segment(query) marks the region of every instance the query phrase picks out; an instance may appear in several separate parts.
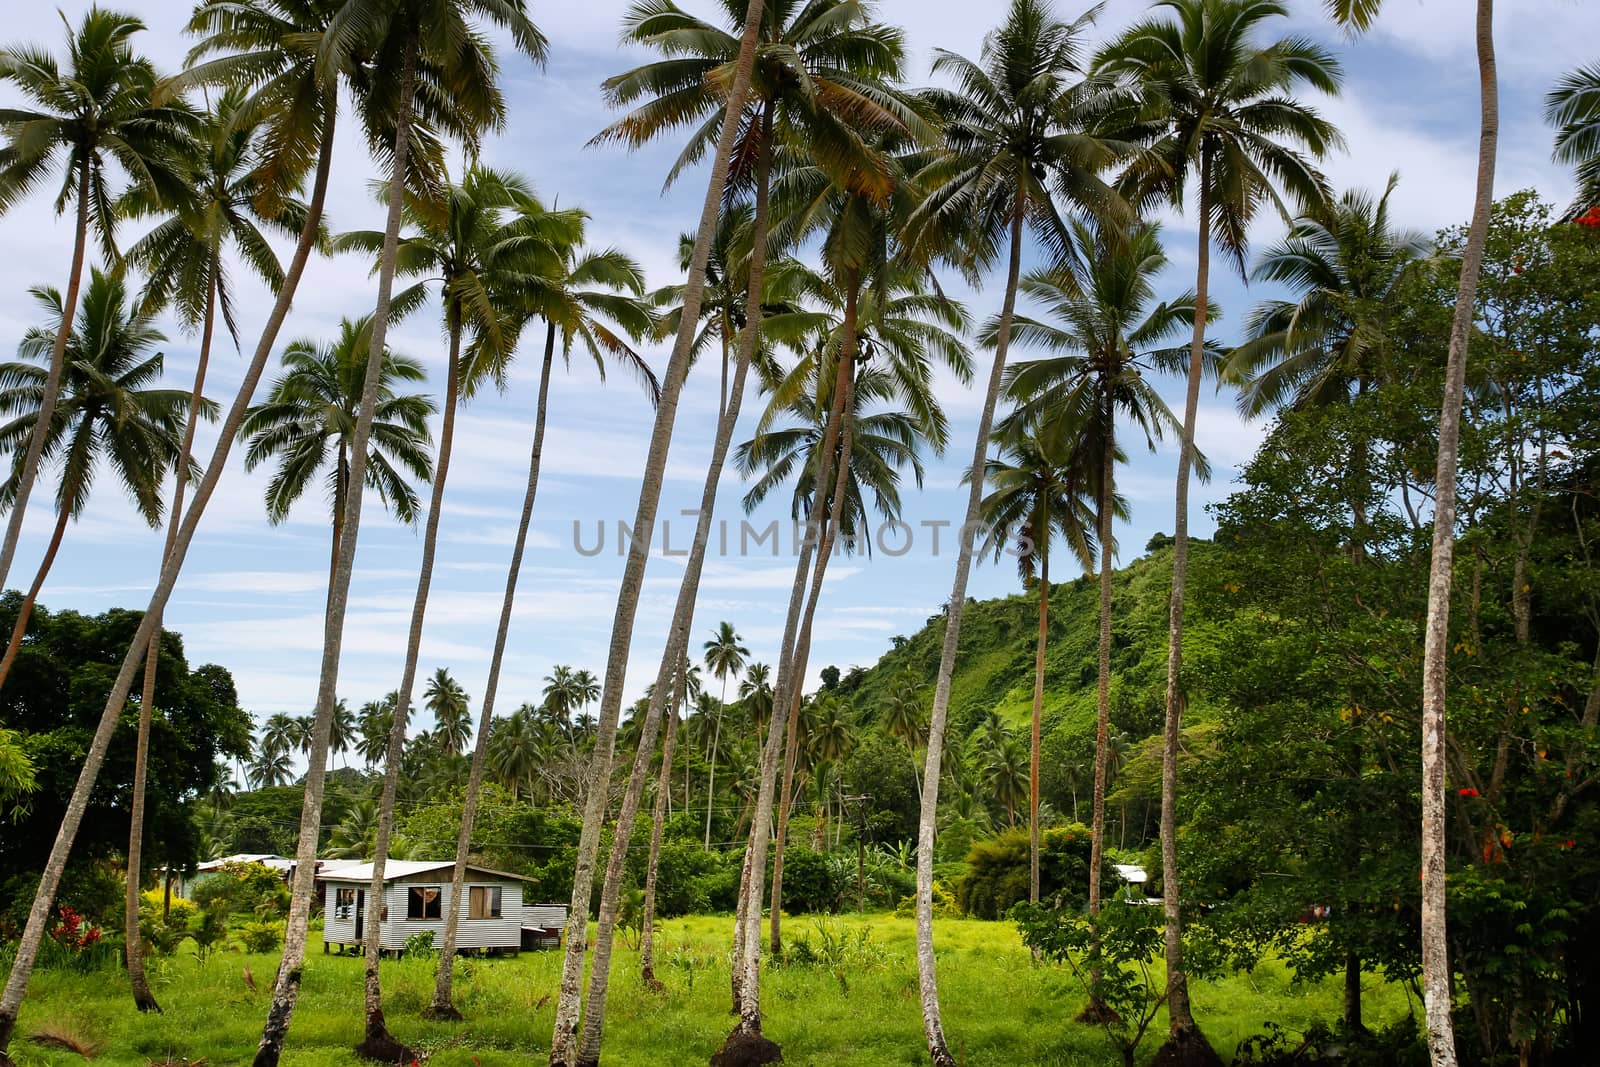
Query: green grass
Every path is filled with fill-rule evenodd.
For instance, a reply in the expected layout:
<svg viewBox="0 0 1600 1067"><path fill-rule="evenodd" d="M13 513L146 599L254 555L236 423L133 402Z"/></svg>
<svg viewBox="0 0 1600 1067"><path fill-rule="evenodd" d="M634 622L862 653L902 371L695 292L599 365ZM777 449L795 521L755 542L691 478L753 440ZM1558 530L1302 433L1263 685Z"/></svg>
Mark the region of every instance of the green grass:
<svg viewBox="0 0 1600 1067"><path fill-rule="evenodd" d="M153 962L151 977L165 1014L139 1016L119 971L84 975L62 970L36 971L11 1050L19 1067L82 1064L77 1054L40 1049L25 1038L48 1024L69 1026L105 1048L95 1064L143 1066L151 1061L207 1059L209 1067L250 1062L267 1006L277 957L219 953L203 964L184 953ZM1071 976L1056 966L1033 967L1011 923L942 920L935 929L946 1031L961 1062L973 1065L1055 1064L1088 1067L1120 1063L1098 1030L1072 1023L1083 999ZM824 920L847 928L866 922L882 957L837 975L815 965L764 969L765 1032L783 1046L788 1064L912 1065L926 1062L918 1004L912 920L873 915ZM507 1067L541 1061L548 1048L561 955L545 951L512 959L463 961L455 989L466 1023L436 1026L418 1018L432 990L433 961L403 960L383 964L391 1031L442 1067ZM619 946L610 998L604 1062L609 1065L703 1065L730 1028L727 950L731 921L726 916L666 920L658 938L658 972L667 992L649 994L638 981L637 954ZM1295 985L1282 966L1271 962L1246 975L1192 986L1202 1028L1225 1056L1269 1019L1294 1029L1338 1014L1338 984ZM356 1064L350 1049L360 1037L360 959L323 954L314 942L283 1064L292 1067ZM1390 1022L1408 1010L1403 991L1368 977L1368 1025ZM785 922L786 937L816 936L813 919L797 918ZM259 989L252 993L242 978L248 966ZM1159 1042L1151 1040L1142 1052L1147 1059Z"/></svg>

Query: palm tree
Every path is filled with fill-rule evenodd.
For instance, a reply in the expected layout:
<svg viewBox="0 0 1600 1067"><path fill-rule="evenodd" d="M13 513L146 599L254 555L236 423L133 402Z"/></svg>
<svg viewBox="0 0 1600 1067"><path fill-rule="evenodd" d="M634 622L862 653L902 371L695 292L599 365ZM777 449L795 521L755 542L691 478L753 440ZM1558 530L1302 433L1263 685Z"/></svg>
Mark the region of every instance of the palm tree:
<svg viewBox="0 0 1600 1067"><path fill-rule="evenodd" d="M434 736L441 751L448 755L461 755L465 750L471 727L469 698L463 687L451 676L446 668L437 668L424 690L424 704L435 719Z"/></svg>
<svg viewBox="0 0 1600 1067"><path fill-rule="evenodd" d="M1019 406L1003 430L1035 428L1052 450L1070 450L1097 460L1088 476L1093 489L1099 557L1099 637L1094 796L1091 819L1097 841L1104 838L1107 746L1110 733L1110 668L1112 605L1113 519L1124 512L1115 488L1116 461L1121 455L1118 418L1129 420L1143 435L1152 452L1158 439L1179 431L1179 423L1146 376L1182 373L1186 351L1167 346L1194 322L1193 293L1178 294L1172 301L1155 303L1155 280L1167 265L1156 226L1140 224L1129 230L1075 223L1069 228L1076 259L1088 264L1085 276L1064 278L1050 271L1032 275L1023 281L1023 291L1049 311L1049 319L1017 318L1016 340L1058 354L1018 365L1008 376L1008 388ZM1091 848L1091 883L1098 884L1103 851ZM1203 476L1208 473L1203 456L1196 455Z"/></svg>
<svg viewBox="0 0 1600 1067"><path fill-rule="evenodd" d="M1001 453L987 462L982 476L991 488L981 503L980 519L987 534L985 548L998 560L1008 549L1014 553L1021 581L1035 586L1038 598L1038 619L1029 751L1028 792L1030 844L1030 903L1039 903L1039 787L1040 741L1045 679L1045 659L1048 641L1049 565L1053 542L1062 539L1086 571L1091 567L1094 554L1094 484L1099 476L1097 457L1079 440L1048 438L1023 423L1008 434L996 434Z"/></svg>
<svg viewBox="0 0 1600 1067"><path fill-rule="evenodd" d="M318 478L326 477L331 515L330 592L334 591L356 466L357 427L368 348L373 339L371 318L342 320L337 341L320 345L308 338L292 342L283 353L284 373L273 383L266 400L250 411L239 432L247 439L246 470L271 463L276 466L265 493L269 520L275 524L286 520L292 507ZM425 483L431 476L427 420L436 408L426 395L398 392L403 385L423 381L426 375L418 360L386 352L378 400L370 431L374 444L364 478L402 522L414 523L420 504L407 477Z"/></svg>
<svg viewBox="0 0 1600 1067"><path fill-rule="evenodd" d="M337 755L347 753L353 747L357 737L357 719L345 700L342 699L336 704L330 730L330 752Z"/></svg>
<svg viewBox="0 0 1600 1067"><path fill-rule="evenodd" d="M570 726L572 712L577 706L576 680L572 667L564 665L556 665L546 677L543 692L544 708L550 716L564 727Z"/></svg>
<svg viewBox="0 0 1600 1067"><path fill-rule="evenodd" d="M980 469L985 461L1011 335L1027 224L1049 249L1061 249L1063 228L1052 192L1072 206L1098 214L1126 214L1126 207L1098 176L1117 154L1109 143L1084 132L1081 119L1084 102L1080 59L1088 16L1070 24L1057 20L1043 0L1013 0L1003 24L986 38L979 63L943 50L936 54L934 71L953 79L954 88L929 91L928 97L945 119L945 142L917 178L929 194L910 220L916 248L928 254L950 250L974 271L992 262L1004 247L1008 261L1004 299L995 332L994 355L974 446L972 469ZM940 1018L932 934L933 846L950 691L972 557L971 538L961 538L931 712L919 824L917 901L919 986L925 1033L934 1067L955 1067ZM982 482L973 478L963 523L970 530L980 514Z"/></svg>
<svg viewBox="0 0 1600 1067"><path fill-rule="evenodd" d="M486 758L489 772L497 783L511 790L514 798L520 799L525 793L532 797L532 783L541 760L538 725L524 709L520 709L504 719L497 718L492 729Z"/></svg>
<svg viewBox="0 0 1600 1067"><path fill-rule="evenodd" d="M748 717L749 723L758 733L766 726L772 713L773 697L771 682L771 669L768 664L757 662L748 665L738 691L739 699Z"/></svg>
<svg viewBox="0 0 1600 1067"><path fill-rule="evenodd" d="M99 467L106 464L125 487L142 517L155 528L164 514L159 494L163 471L178 463L187 393L152 387L162 373L163 355L148 350L164 340L150 317L130 305L123 279L95 270L65 347L59 400L50 401L49 371L37 365L53 358L58 323L66 312L61 293L48 287L32 291L49 325L29 330L18 349L19 361L0 365L0 415L8 420L0 429L0 446L13 455L12 471L0 487L0 503L16 505L26 473L27 446L50 407L50 423L40 457L62 467L56 495L57 520L36 575L23 600L0 666L2 686L18 654L34 604L55 559L69 523L85 508ZM215 406L203 401L200 414L213 418Z"/></svg>
<svg viewBox="0 0 1600 1067"><path fill-rule="evenodd" d="M149 310L172 304L185 328L200 331L201 340L168 519L163 556L170 555L178 533L218 310L237 348L238 335L233 312L235 291L223 269L223 253L229 245L250 270L276 290L284 284L282 265L260 228L265 225L293 236L305 222L306 206L279 196L269 198L269 212L257 211L256 202L264 190L256 139L260 124L240 114L245 92L236 86L226 91L199 129L198 146L202 154L191 166L192 189L178 201L175 213L129 249L128 260L148 273L143 302ZM149 641L143 676L131 806L128 869L140 870L149 736L160 641ZM137 881L129 879L125 902L125 946L136 1005L143 1011L158 1007L144 975ZM157 213L162 206L146 187L135 187L119 207L134 217Z"/></svg>
<svg viewBox="0 0 1600 1067"><path fill-rule="evenodd" d="M549 212L532 200L523 202L517 233L552 252L532 262L513 286L509 299L517 332L536 319L545 321L545 340L528 473L518 531L513 544L499 622L482 705L452 880L453 892L461 891L475 813L477 784L482 776L487 743L526 541L537 493L550 386L558 339L564 363L568 363L575 346L590 356L603 381L609 364L626 370L643 384L653 402L662 398L658 380L633 345L656 331L656 320L646 300L643 273L634 261L618 249L587 250L583 244L587 216L582 211ZM592 673L558 666L546 691L547 705L566 723L573 709L585 707L601 694ZM452 966L448 965L454 946L457 918L454 913L446 920L444 944L430 1015L449 1019L459 1014L451 1001ZM503 364L482 365L477 376L503 378Z"/></svg>
<svg viewBox="0 0 1600 1067"><path fill-rule="evenodd" d="M987 761L984 768L985 780L994 801L1007 811L1008 826L1016 827L1016 808L1018 801L1026 795L1027 789L1025 784L1027 755L1020 741L1008 730L999 733L992 738Z"/></svg>
<svg viewBox="0 0 1600 1067"><path fill-rule="evenodd" d="M398 693L391 693L381 700L368 702L363 705L358 716L358 736L355 747L358 754L368 768L381 765L386 757L393 720L395 706L398 701Z"/></svg>
<svg viewBox="0 0 1600 1067"><path fill-rule="evenodd" d="M195 488L194 498L162 567L148 604L109 691L42 876L0 1002L0 1055L4 1054L48 925L56 892L100 770L149 642L158 638L160 616L176 582L199 522L222 474L317 237L331 169L338 84L346 69L316 70L317 43L333 0L319 0L285 9L280 0L207 0L191 21L190 30L209 35L192 51L186 77L196 83L237 83L252 92L245 109L263 117L269 149L263 164L263 194L268 200L299 184L309 171L312 179L307 214L281 285L229 411L222 422L212 456ZM364 81L354 85L358 103L372 102ZM195 59L222 52L204 63Z"/></svg>
<svg viewBox="0 0 1600 1067"><path fill-rule="evenodd" d="M1554 152L1555 162L1575 168L1578 188L1570 213L1577 216L1600 204L1600 63L1574 70L1560 78L1546 97L1545 114L1547 121L1557 128Z"/></svg>
<svg viewBox="0 0 1600 1067"><path fill-rule="evenodd" d="M722 621L712 637L703 644L706 667L722 684L716 712L716 724L711 746L708 778L704 849L709 853L713 807L715 792L715 771L723 713L726 708L726 690L728 676L737 674L742 670L749 655L749 649L742 645L731 623Z"/></svg>
<svg viewBox="0 0 1600 1067"><path fill-rule="evenodd" d="M1385 376L1386 349L1391 342L1389 321L1398 286L1431 251L1431 245L1422 234L1394 229L1387 206L1399 176L1392 174L1383 195L1375 199L1362 191L1348 191L1335 203L1313 207L1297 218L1288 235L1258 258L1251 278L1291 287L1298 299L1265 301L1252 309L1246 321L1247 340L1231 352L1222 375L1240 389L1240 414L1253 418L1283 404L1299 409L1343 403L1365 394ZM1359 492L1352 504L1355 532L1353 551L1358 558L1365 553L1366 512ZM1357 484L1366 482L1368 446L1363 439L1352 441L1349 460Z"/></svg>
<svg viewBox="0 0 1600 1067"><path fill-rule="evenodd" d="M1297 35L1262 44L1256 40L1264 23L1288 13L1281 0L1162 0L1164 11L1130 27L1096 59L1096 69L1138 96L1137 124L1147 143L1123 177L1142 202L1162 197L1179 210L1191 179L1196 190L1195 217L1198 221L1196 302L1178 466L1169 631L1167 700L1163 761L1163 878L1171 1049L1196 1047L1207 1062L1215 1060L1192 1020L1183 968L1176 840L1176 764L1183 698L1179 688L1188 550L1188 495L1200 385L1204 366L1210 256L1213 243L1243 272L1249 224L1263 204L1275 204L1287 218L1279 188L1306 206L1327 200L1326 181L1309 161L1341 143L1335 128L1292 95L1303 87L1336 94L1342 81L1339 65L1329 52ZM1099 908L1098 864L1091 861L1090 911Z"/></svg>
<svg viewBox="0 0 1600 1067"><path fill-rule="evenodd" d="M497 84L498 66L488 37L473 23L478 20L509 33L516 48L541 63L547 42L527 16L523 0L421 0L397 5L389 0L348 0L334 13L316 60L323 72L347 68L360 59L370 59L373 79L382 86L386 122L369 131L369 142L388 167L386 218L378 259L378 292L351 446L351 480L347 495L346 537L341 543L330 591L318 691L316 739L308 770L306 795L285 946L271 1009L256 1058L256 1067L275 1067L293 1011L314 883L312 864L321 809L327 722L335 698L344 618L360 522L369 444L380 399L400 231L407 192L435 198L442 164L435 136L453 135L475 154L482 132L503 125L505 105ZM376 962L379 924L373 924L366 948L366 1036L357 1053L393 1061L411 1053L389 1036L383 1022Z"/></svg>
<svg viewBox="0 0 1600 1067"><path fill-rule="evenodd" d="M258 751L256 758L247 769L247 776L253 788L259 789L275 787L287 784L291 775L291 758L287 752L262 746Z"/></svg>
<svg viewBox="0 0 1600 1067"><path fill-rule="evenodd" d="M447 190L442 212L434 202L413 194L405 198L404 214L413 231L399 238L395 255L395 273L420 280L394 302L402 305L430 284L438 283L448 344L444 411L402 676L389 719L389 733L383 753L384 776L379 798L373 856L374 883L382 884L393 826L394 807L423 630L454 437L455 418L462 389L462 346L464 334L492 360L504 357L509 341L497 304L509 273L525 261L534 249L511 235L506 212L532 197L520 180L475 166ZM435 716L447 755L463 750L470 725L465 701L459 688L441 669L429 694L438 686ZM337 246L382 256L384 233L360 231L342 235ZM374 1006L380 1003L381 987L374 976L370 998ZM367 967L376 973L376 958Z"/></svg>
<svg viewBox="0 0 1600 1067"><path fill-rule="evenodd" d="M287 754L299 748L299 724L295 718L285 713L275 713L268 718L263 730L259 745L259 751L275 754Z"/></svg>
<svg viewBox="0 0 1600 1067"><path fill-rule="evenodd" d="M76 29L67 25L66 64L34 45L0 49L0 83L10 83L31 106L0 109L0 128L7 140L0 152L0 214L13 209L58 169L63 179L54 207L58 213L74 204L74 251L42 389L41 416L19 459L9 521L0 554L0 587L6 581L63 380L66 349L76 314L90 228L96 230L108 263L120 262L114 241L115 197L109 184L108 163L114 161L150 199L169 204L184 188L184 160L192 146L193 112L180 102L155 103L158 76L149 60L131 50L131 38L146 27L137 17L92 6ZM0 1052L7 1042L0 1034Z"/></svg>
<svg viewBox="0 0 1600 1067"><path fill-rule="evenodd" d="M1450 602L1452 588L1460 418L1476 292L1492 213L1499 126L1499 100L1493 24L1493 0L1477 0L1475 30L1480 88L1479 154L1473 212L1461 258L1461 269L1449 340L1435 477L1434 524L1423 668L1422 737L1421 947L1425 1017L1432 1067L1456 1067L1451 981L1446 919L1446 738L1445 715ZM1334 17L1350 29L1365 30L1377 16L1383 0L1325 0ZM1575 152L1593 156L1580 136L1562 143ZM1565 99L1579 104L1593 97L1581 92Z"/></svg>
<svg viewBox="0 0 1600 1067"><path fill-rule="evenodd" d="M906 745L911 761L919 798L923 790L917 758L917 750L926 744L927 736L926 702L919 679L911 671L906 671L893 681L883 699L880 709L885 730Z"/></svg>
<svg viewBox="0 0 1600 1067"><path fill-rule="evenodd" d="M744 329L738 347L730 404L736 398L757 340L767 239L768 198L775 142L807 144L846 182L864 189L883 184L883 174L861 139L860 130L903 127L912 112L882 90L882 78L897 76L903 50L899 34L867 22L865 5L837 0L765 10L759 0L744 5L741 37L733 34L741 15L739 0L722 0L729 29L692 17L669 0L649 0L630 9L625 37L663 52L669 57L607 80L604 87L612 103L624 106L644 102L596 138L640 145L678 126L692 125L691 137L668 176L669 184L684 167L701 160L717 129L716 194L730 181L735 190L753 188L755 202ZM586 883L597 857L604 790L591 788L579 853L561 995L556 1012L551 1064L572 1062L585 943L580 934L591 890ZM624 661L622 634L630 635L636 600L629 593L619 607L591 777L596 784L609 778ZM590 1015L575 1057L581 1062L599 1058L611 933L603 906L594 972L602 977L590 983ZM680 315L679 336L667 377L670 386L686 367L699 315L704 256L699 256L688 282L696 301ZM689 612L700 566L690 561L671 632L686 650ZM722 418L708 476L719 476L732 425ZM642 495L639 518L649 527L660 495L652 484ZM670 674L683 651L669 646L658 675L658 688ZM697 243L709 246L714 210L709 195ZM648 767L636 762L629 792L641 796ZM642 726L641 741L653 744L660 712ZM703 508L695 544L710 534L710 510ZM637 540L629 564L642 576L645 557ZM759 1018L742 1016L740 1031L759 1034ZM746 80L759 62L761 72L750 100ZM731 151L740 163L731 175L723 169ZM734 73L732 91L725 92L730 66ZM670 425L657 424L663 444Z"/></svg>

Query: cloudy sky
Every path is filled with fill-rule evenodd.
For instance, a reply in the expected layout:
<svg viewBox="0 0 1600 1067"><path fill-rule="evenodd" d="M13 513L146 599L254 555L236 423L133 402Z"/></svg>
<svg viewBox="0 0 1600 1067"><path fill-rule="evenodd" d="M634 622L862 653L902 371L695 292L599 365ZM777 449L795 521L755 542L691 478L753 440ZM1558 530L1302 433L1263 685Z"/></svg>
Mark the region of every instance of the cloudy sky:
<svg viewBox="0 0 1600 1067"><path fill-rule="evenodd" d="M652 414L645 396L622 374L602 385L593 365L576 360L553 381L545 466L498 705L536 699L554 663L602 672L620 571L615 523L632 518ZM1290 0L1293 16L1278 29L1314 35L1338 51L1348 76L1342 96L1313 102L1344 130L1349 150L1324 165L1336 187L1380 187L1392 169L1402 172L1396 210L1407 225L1430 232L1469 214L1476 151L1477 95L1470 0L1392 0L1373 34L1352 42L1327 23L1314 0ZM625 0L535 3L533 13L552 43L545 70L509 55L504 62L511 121L486 149L487 162L527 174L545 197L589 211L591 243L621 247L642 262L653 286L675 282L676 236L693 221L704 187L703 171L660 193L673 145L633 153L584 145L611 118L596 88L602 79L647 58L615 43ZM201 526L165 623L183 634L190 663L217 662L232 670L245 705L257 714L308 711L315 694L329 547L328 501L311 493L281 526L267 524L262 499L266 471L246 472L237 451ZM524 354L505 394L474 400L460 418L422 657L422 673L447 666L474 697L482 690L525 474L538 361ZM966 498L958 483L982 398L949 380L940 391L953 426L951 455L930 461L924 489L907 493L905 517L917 534L909 553L836 560L819 614L811 670L874 662L894 634L914 631L948 599L953 564L948 534L934 553L929 522L959 522ZM1591 59L1591 0L1525 0L1501 6L1498 28L1503 99L1499 191L1533 187L1563 203L1571 182L1548 162L1550 135L1539 117L1542 96L1557 74ZM364 516L338 690L356 705L398 684L421 537L372 506ZM144 606L162 544L107 478L67 538L41 597L50 609L98 610ZM730 523L729 553L709 561L696 620L696 647L719 619L732 621L759 660L775 661L792 566L789 556L738 555L739 483L725 477L718 515ZM41 195L0 219L0 344L9 345L39 319L27 287L64 282L71 231ZM936 47L974 56L1004 6L994 0L880 0L881 19L905 27L918 80ZM678 419L661 510L676 548L688 540L689 520L676 517L697 502L716 411L715 374L691 375ZM330 338L342 317L371 312L375 291L365 260L347 256L310 265L281 340ZM1126 562L1159 530L1171 530L1175 455L1137 455L1122 480L1134 514L1119 536ZM632 649L626 696L633 697L652 679L682 569L682 560L657 554L651 561ZM1227 397L1204 397L1198 443L1211 455L1218 477L1195 494L1200 505L1219 499L1262 435L1262 427L1239 422ZM335 230L382 226L367 186L373 167L353 136L339 143L327 213ZM137 44L168 71L182 61L188 0L119 0L149 26ZM61 48L62 21L46 4L10 4L0 38ZM391 335L392 347L425 362L437 390L445 355L436 321L418 314ZM29 514L11 582L27 584L51 526L51 471ZM1194 228L1185 219L1166 220L1171 292L1192 286ZM1221 277L1212 284L1226 341L1260 291ZM167 321L167 365L173 386L187 386L197 342ZM209 393L230 398L244 361L225 340L214 353ZM270 305L269 294L241 283L241 336L248 352ZM1010 561L976 569L970 592L989 597L1015 590ZM1142 11L1139 0L1111 0L1098 21L1097 39L1114 34ZM998 308L1000 294L993 288L968 295L976 317ZM602 552L585 555L574 547L575 522L592 553L597 521L607 529ZM1268 218L1254 234L1258 245L1275 238L1282 224ZM752 396L736 441L747 438L758 402ZM758 528L788 512L776 506L751 517ZM87 4L71 0L64 15L75 22ZM648 354L659 371L668 353L660 346ZM1211 520L1198 512L1192 522L1204 534Z"/></svg>

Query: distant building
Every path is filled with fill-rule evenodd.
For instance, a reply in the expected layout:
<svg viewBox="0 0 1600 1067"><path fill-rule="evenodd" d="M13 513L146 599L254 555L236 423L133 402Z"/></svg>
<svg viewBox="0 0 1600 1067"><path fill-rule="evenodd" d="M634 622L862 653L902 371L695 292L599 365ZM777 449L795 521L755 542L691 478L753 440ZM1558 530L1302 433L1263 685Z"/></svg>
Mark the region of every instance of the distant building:
<svg viewBox="0 0 1600 1067"><path fill-rule="evenodd" d="M385 866L384 890L381 901L368 901L372 875L372 863L351 864L318 873L324 887L324 945L360 951L368 922L379 921L381 946L384 952L400 952L412 936L431 931L437 946L442 944L445 917L452 906L459 908L457 951L516 953L524 947L524 922L530 922L527 947L536 947L558 933L566 918L565 906L523 904L524 877L468 864L460 901L450 901L453 861L389 860Z"/></svg>

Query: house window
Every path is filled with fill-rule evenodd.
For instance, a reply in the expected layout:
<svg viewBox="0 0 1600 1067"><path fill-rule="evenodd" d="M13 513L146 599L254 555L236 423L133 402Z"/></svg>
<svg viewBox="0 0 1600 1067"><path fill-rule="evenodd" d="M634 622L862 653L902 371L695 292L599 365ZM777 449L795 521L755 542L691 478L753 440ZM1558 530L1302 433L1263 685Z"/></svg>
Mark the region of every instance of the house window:
<svg viewBox="0 0 1600 1067"><path fill-rule="evenodd" d="M502 917L502 888L498 886L475 886L469 888L469 907L468 918L473 919L497 919Z"/></svg>
<svg viewBox="0 0 1600 1067"><path fill-rule="evenodd" d="M436 920L441 918L441 886L414 886L409 888L408 897L407 918L413 920Z"/></svg>
<svg viewBox="0 0 1600 1067"><path fill-rule="evenodd" d="M354 887L342 887L336 889L335 908L335 919L347 921L352 918L356 899L356 891Z"/></svg>

